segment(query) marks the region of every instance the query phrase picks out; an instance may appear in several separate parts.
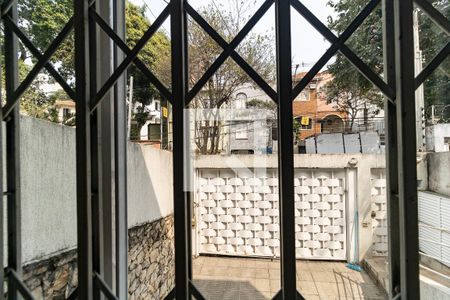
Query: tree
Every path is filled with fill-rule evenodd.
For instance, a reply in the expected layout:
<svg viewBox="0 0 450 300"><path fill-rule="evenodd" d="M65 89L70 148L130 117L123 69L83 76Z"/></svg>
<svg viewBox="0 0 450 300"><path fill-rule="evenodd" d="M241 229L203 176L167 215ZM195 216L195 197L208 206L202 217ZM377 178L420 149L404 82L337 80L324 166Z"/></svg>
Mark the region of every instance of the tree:
<svg viewBox="0 0 450 300"><path fill-rule="evenodd" d="M329 72L335 77L326 87L326 91L328 100L335 103L337 107L350 115L364 108L362 101L367 103L366 107L382 108L383 100L382 95L375 89L372 84L359 73L344 56L338 54L334 63L329 65ZM383 71L383 51L382 9L380 4L346 43L357 55L363 59L374 72L381 75ZM450 86L450 62L448 58L445 63L440 66L440 72L435 72L424 84L426 107L438 103L449 102ZM329 17L329 27L340 35L369 1L363 0L330 0L327 4L334 9L337 18ZM430 61L443 45L441 41L448 41L448 37L424 14L420 12L420 45L423 52L424 61ZM450 18L450 5L448 0L430 0L443 14ZM353 97L354 101L350 101Z"/></svg>
<svg viewBox="0 0 450 300"><path fill-rule="evenodd" d="M338 53L334 62L328 66L328 70L333 77L333 79L327 83L322 91L328 102L333 103L336 109L347 114L350 120L349 129L353 127L356 117L362 112L369 116L374 115L378 113L383 104L383 96L367 79L362 76L342 54ZM383 50L382 37L381 8L379 5L375 10L366 20L347 42L346 45L365 60L366 64L378 74L382 74L383 70L383 65L382 48ZM352 1L342 0L335 1L331 0L327 4L335 9L337 18L329 17L328 21L330 29L337 34L341 34L355 17L363 8L367 4L367 0L356 0Z"/></svg>
<svg viewBox="0 0 450 300"><path fill-rule="evenodd" d="M447 58L431 76L425 81L424 86L425 108L428 117L430 117L432 105L437 105L442 107L450 104L450 58ZM422 12L419 12L419 40L424 62L428 63L449 40L449 36L444 33L429 17ZM450 0L428 0L441 12L450 20ZM450 111L446 109L440 117L446 119L450 118Z"/></svg>
<svg viewBox="0 0 450 300"><path fill-rule="evenodd" d="M231 100L234 93L246 83L253 83L244 71L229 58L208 81L205 86L195 98L190 107L200 110L203 120L195 123L195 133L194 140L197 147L197 151L203 154L215 154L219 153L221 122L218 117L218 109ZM199 9L201 15L227 42L231 41L237 34L246 20L249 9L255 5L255 1L247 1L233 0L228 11L218 0ZM191 21L188 34L189 46L190 85L193 86L201 77L215 60L217 56L222 50L195 22ZM238 53L264 78L272 80L276 69L274 65L275 59L273 44L273 38L268 33L260 34L250 33L237 49Z"/></svg>
<svg viewBox="0 0 450 300"><path fill-rule="evenodd" d="M154 35L141 51L138 56L155 74L162 82L167 82L170 72L170 63L167 63L167 57L170 57L170 42L168 36L162 32L156 32ZM160 97L159 93L155 87L151 84L149 80L133 63L128 70L129 74L133 77L134 81L133 96L133 102L139 104L135 106L136 112L133 117L137 124L135 132L139 132L148 120L150 112L147 107L154 99ZM145 8L137 6L127 1L126 6L126 30L127 28L126 43L132 49L150 26L150 22L145 16Z"/></svg>
<svg viewBox="0 0 450 300"><path fill-rule="evenodd" d="M19 15L23 21L20 25L24 30L32 42L42 51L44 51L73 14L73 0L20 0L18 4ZM167 71L170 75L170 70L161 66L165 61L166 57L170 56L170 42L168 36L161 32L157 32L141 51L139 57L149 69L155 72L155 76L167 78ZM148 117L148 112L146 106L151 103L152 99L159 96L156 90L149 81L133 64L128 69L128 74L134 77L134 101L139 103L138 108L137 118L140 128L143 125ZM133 48L151 24L145 15L145 9L132 4L126 1L126 42L129 47ZM54 65L58 67L58 71L66 78L69 83L74 83L74 43L73 34L70 34L52 57L51 60ZM28 58L34 59L25 48L21 47L21 51L20 56L22 61Z"/></svg>

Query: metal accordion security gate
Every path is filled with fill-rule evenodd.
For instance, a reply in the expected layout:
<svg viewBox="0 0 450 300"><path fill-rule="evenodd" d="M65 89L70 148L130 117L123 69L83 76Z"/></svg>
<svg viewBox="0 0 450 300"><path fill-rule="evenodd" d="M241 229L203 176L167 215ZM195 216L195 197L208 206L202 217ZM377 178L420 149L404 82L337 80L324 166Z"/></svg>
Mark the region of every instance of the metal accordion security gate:
<svg viewBox="0 0 450 300"><path fill-rule="evenodd" d="M74 15L45 51L41 52L18 26L17 0L3 0L1 6L1 17L4 33L5 103L1 111L6 133L6 162L6 188L3 192L7 209L7 236L1 231L0 260L3 260L3 246L7 243L7 264L0 272L0 291L6 278L9 300L34 298L21 279L21 221L19 117L19 100L41 69L46 69L76 103L78 272L78 288L68 299L106 299L127 299L126 114L124 73L131 64L135 64L165 98L171 101L173 109L173 153L175 240L175 287L167 299L204 299L192 282L191 247L191 192L185 189L185 167L188 161L185 149L185 108L227 58L232 58L264 92L278 104L279 170L279 252L281 260L281 289L276 299L302 299L296 288L296 208L294 183L292 101L338 51L348 59L356 68L386 96L388 171L387 175L390 273L390 297L397 299L419 299L419 289L416 169L416 143L414 134L415 119L414 92L442 62L450 54L450 41L416 78L414 71L413 14L414 2L442 29L450 35L450 22L426 0L369 0L367 5L340 36L336 36L310 11L298 0L266 0L232 41L227 43L185 0L169 0L167 6L132 49L125 44L125 1L73 0ZM272 5L276 6L277 90L272 89L236 51L239 44ZM298 84L292 89L291 58L291 8L295 9L321 34L331 43L330 47ZM385 74L383 79L371 70L345 43L380 2L383 6ZM188 85L187 20L188 15L204 29L223 51L198 82L190 90ZM172 58L172 87L168 90L138 58L138 54L162 24L170 17ZM60 74L49 60L71 31L74 31L75 51L75 85L74 89ZM18 39L22 42L38 61L22 83L18 79ZM0 218L4 216L1 204Z"/></svg>

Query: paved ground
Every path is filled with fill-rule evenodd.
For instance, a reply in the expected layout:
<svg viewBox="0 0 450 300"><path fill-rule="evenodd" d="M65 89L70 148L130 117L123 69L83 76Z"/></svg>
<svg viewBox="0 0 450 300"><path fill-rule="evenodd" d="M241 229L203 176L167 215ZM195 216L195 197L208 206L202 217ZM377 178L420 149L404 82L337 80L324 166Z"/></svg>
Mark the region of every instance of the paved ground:
<svg viewBox="0 0 450 300"><path fill-rule="evenodd" d="M280 268L278 260L241 258L200 257L193 260L194 283L207 300L247 300L270 299L280 290ZM365 272L360 273L346 268L345 263L331 262L297 261L297 289L301 292L305 299L385 299L384 295Z"/></svg>

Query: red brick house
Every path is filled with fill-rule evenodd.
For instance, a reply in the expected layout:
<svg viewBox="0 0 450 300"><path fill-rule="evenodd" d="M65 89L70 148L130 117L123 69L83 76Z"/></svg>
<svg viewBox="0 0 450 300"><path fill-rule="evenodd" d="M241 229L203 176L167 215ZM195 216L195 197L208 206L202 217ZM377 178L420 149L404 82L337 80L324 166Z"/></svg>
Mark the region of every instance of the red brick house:
<svg viewBox="0 0 450 300"><path fill-rule="evenodd" d="M324 86L332 79L332 75L326 71L318 73L306 88L293 102L293 112L294 118L298 120L301 125L298 133L298 137L301 141L308 137L324 132L343 132L345 129L344 121L347 117L347 113L337 111L332 104L327 103L325 95ZM293 82L297 83L307 74L303 72L293 76Z"/></svg>

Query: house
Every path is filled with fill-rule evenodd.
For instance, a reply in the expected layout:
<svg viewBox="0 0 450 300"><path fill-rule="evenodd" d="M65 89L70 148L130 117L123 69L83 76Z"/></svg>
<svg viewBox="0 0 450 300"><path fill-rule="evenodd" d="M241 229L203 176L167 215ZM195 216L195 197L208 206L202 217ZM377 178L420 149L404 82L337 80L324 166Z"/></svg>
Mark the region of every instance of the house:
<svg viewBox="0 0 450 300"><path fill-rule="evenodd" d="M70 119L75 116L76 110L76 105L74 101L72 100L56 100L55 103L55 107L57 114L59 123L64 123Z"/></svg>
<svg viewBox="0 0 450 300"><path fill-rule="evenodd" d="M154 99L150 104L146 106L146 110L150 113L147 121L141 129L140 132L140 140L159 141L161 138L161 104L160 100Z"/></svg>
<svg viewBox="0 0 450 300"><path fill-rule="evenodd" d="M251 84L245 84L234 93L233 100L229 103L228 108L236 110L247 110L247 113L243 120L233 120L228 128L229 132L227 153L277 153L277 113L276 106L267 94L256 88ZM297 135L296 139L300 140L300 145L308 137L324 133L345 132L347 113L338 111L333 104L328 103L325 96L324 87L332 78L332 75L326 71L318 74L313 80L296 98L293 103L293 116L298 122ZM293 83L297 83L306 75L306 71L293 76ZM259 110L255 114L255 109Z"/></svg>
<svg viewBox="0 0 450 300"><path fill-rule="evenodd" d="M293 105L293 114L295 119L299 121L298 134L299 141L303 141L307 138L322 133L326 133L345 132L345 121L347 118L347 113L338 111L333 104L327 102L324 89L325 85L332 80L332 75L326 71L318 73L308 86L295 98ZM293 80L294 84L298 83L306 74L305 72L294 75Z"/></svg>

